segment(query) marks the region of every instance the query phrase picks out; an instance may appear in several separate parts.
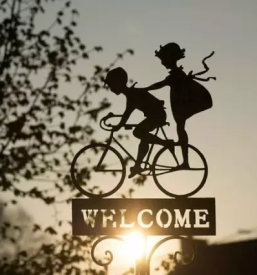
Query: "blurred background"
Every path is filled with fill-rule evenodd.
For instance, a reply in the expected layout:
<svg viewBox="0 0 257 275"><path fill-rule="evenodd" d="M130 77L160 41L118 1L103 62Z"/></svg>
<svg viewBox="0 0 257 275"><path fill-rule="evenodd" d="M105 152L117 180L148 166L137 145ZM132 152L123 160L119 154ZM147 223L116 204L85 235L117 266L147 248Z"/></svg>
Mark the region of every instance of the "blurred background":
<svg viewBox="0 0 257 275"><path fill-rule="evenodd" d="M64 1L16 0L2 0L1 5L0 24L0 98L1 210L0 221L1 225L0 274L35 274L39 272L46 274L119 274L128 271L135 258L119 254L119 248L114 244L104 244L98 257L104 257L104 251L113 246L114 260L111 266L100 268L92 262L90 252L95 237L71 238L71 198L82 197L74 187L69 176L70 164L76 152L84 146L96 141L104 141L109 135L99 127L99 120L111 111L116 114L122 114L125 109L125 96L112 94L102 83L108 70L117 66L123 67L128 73L131 83L138 82L137 87L144 87L164 79L169 74L154 53L160 46L174 41L186 50L186 57L179 62L187 73L192 70L196 72L203 70L202 59L215 50L214 55L206 61L211 70L206 75L217 77L216 81L210 81L203 84L210 92L213 100L213 108L189 118L186 126L190 143L203 153L208 163L209 173L205 186L193 197L216 197L216 211L217 236L198 238L198 258L190 267L178 268L175 272L184 274L214 272L210 274L255 274L253 257L257 252L257 188L256 183L257 173L255 167L257 156L255 145L256 137L256 68L257 56L256 21L257 3L253 0L238 1L234 0L186 0L174 1L130 0L91 1L85 0ZM160 192L151 178L144 181L127 179L120 190L111 197L162 198L167 197ZM178 243L169 242L156 252L152 262L151 273L167 274L174 269L174 259L171 255L178 248ZM164 128L169 137L177 141L176 127L170 108L169 87L150 92L164 101L170 125ZM138 143L130 131L120 130L120 138L127 150L136 155ZM133 124L143 119L143 114L135 111L130 119ZM152 246L160 237L152 238L148 241ZM189 186L190 175L182 184ZM101 182L92 182L101 189ZM88 170L88 185L91 178Z"/></svg>

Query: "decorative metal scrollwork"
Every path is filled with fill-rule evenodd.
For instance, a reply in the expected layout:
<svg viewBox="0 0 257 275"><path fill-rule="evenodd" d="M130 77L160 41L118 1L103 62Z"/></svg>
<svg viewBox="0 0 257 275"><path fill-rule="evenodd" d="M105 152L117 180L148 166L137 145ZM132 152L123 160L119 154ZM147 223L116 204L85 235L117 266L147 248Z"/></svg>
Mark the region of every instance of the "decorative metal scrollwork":
<svg viewBox="0 0 257 275"><path fill-rule="evenodd" d="M164 238L155 244L151 250L148 256L146 256L144 265L145 267L145 274L150 274L150 265L152 257L156 250L163 244L168 241L175 240L179 240L182 242L189 244L192 250L191 257L188 257L188 253L187 255L183 254L183 248L181 253L179 250L174 253L174 260L175 264L186 266L184 265L189 265L192 263L196 256L196 248L191 240L185 237L177 236L169 236L165 238ZM114 239L112 240L117 240L121 242L125 242L123 238L118 236L106 236L99 238L93 245L91 251L91 255L93 260L97 265L102 266L107 266L111 264L113 260L113 253L109 250L105 250L105 254L108 258L106 262L103 262L95 257L95 250L98 244L105 240ZM178 258L181 257L180 259Z"/></svg>
<svg viewBox="0 0 257 275"><path fill-rule="evenodd" d="M183 252L177 251L174 254L174 262L178 265L188 265L192 263L196 256L196 248L191 240L187 238L179 236L169 236L157 242L151 250L147 258L147 266L150 267L150 265L151 259L155 251L164 243L170 240L181 240L181 242L186 242L191 245L192 250L192 254L190 259L188 260L190 261L185 261L185 255L183 255ZM179 262L178 258L179 254L181 256L181 260Z"/></svg>
<svg viewBox="0 0 257 275"><path fill-rule="evenodd" d="M106 250L105 253L105 254L108 258L106 263L105 261L105 263L95 257L95 250L98 244L105 240L111 239L116 240L123 242L125 240L118 236L105 236L100 238L99 238L93 245L91 249L91 256L93 260L97 265L102 266L107 266L111 264L113 260L113 254L110 250Z"/></svg>

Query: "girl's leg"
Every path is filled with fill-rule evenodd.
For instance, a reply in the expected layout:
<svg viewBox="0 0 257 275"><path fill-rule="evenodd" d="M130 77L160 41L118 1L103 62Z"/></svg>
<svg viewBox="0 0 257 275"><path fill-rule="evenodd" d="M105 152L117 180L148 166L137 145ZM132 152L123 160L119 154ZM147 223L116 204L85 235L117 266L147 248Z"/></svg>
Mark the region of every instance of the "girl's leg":
<svg viewBox="0 0 257 275"><path fill-rule="evenodd" d="M185 125L186 121L184 120L178 120L177 123L177 130L179 142L180 143L183 157L183 161L182 166L185 167L189 167L188 156L188 137L187 133L185 129Z"/></svg>

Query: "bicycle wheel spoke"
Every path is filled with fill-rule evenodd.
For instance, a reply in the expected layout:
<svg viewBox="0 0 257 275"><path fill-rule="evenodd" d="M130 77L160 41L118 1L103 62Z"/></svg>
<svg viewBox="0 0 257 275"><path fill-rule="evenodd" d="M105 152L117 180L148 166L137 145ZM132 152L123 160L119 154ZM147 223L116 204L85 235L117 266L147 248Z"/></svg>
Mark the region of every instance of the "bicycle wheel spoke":
<svg viewBox="0 0 257 275"><path fill-rule="evenodd" d="M206 169L204 168L191 168L191 167L188 169L186 170L195 171L202 171Z"/></svg>
<svg viewBox="0 0 257 275"><path fill-rule="evenodd" d="M72 162L71 168L71 172L73 183L78 190L85 195L89 197L95 197L93 196L103 197L107 197L111 195L117 191L121 186L125 178L125 174L126 172L124 160L117 150L104 144L92 144L94 145L89 145L81 149L75 156ZM98 184L99 188L96 195L94 184ZM83 183L84 179L88 181L87 187ZM98 153L96 156L96 151Z"/></svg>
<svg viewBox="0 0 257 275"><path fill-rule="evenodd" d="M165 174L173 172L173 170L171 169L165 172L159 173L155 173L156 176L164 175Z"/></svg>
<svg viewBox="0 0 257 275"><path fill-rule="evenodd" d="M154 170L157 171L167 171L167 168L169 170L173 170L177 168L172 166L171 166L167 166L169 167L161 169L159 168Z"/></svg>
<svg viewBox="0 0 257 275"><path fill-rule="evenodd" d="M156 164L156 167L171 168L171 166L164 165ZM160 169L155 169L158 170Z"/></svg>
<svg viewBox="0 0 257 275"><path fill-rule="evenodd" d="M156 155L153 162L153 177L154 181L159 189L165 194L172 197L189 197L198 192L203 186L205 184L208 173L208 168L207 163L202 153L196 148L191 145L187 145L189 150L188 155L189 166L187 169L184 165L184 158L182 152L182 150L178 150L174 153L170 152L167 148L162 148ZM163 163L172 164L170 165L163 165Z"/></svg>
<svg viewBox="0 0 257 275"><path fill-rule="evenodd" d="M179 162L176 155L174 154L176 153L172 153L173 158L174 158L177 165L179 165Z"/></svg>
<svg viewBox="0 0 257 275"><path fill-rule="evenodd" d="M122 170L120 169L96 169L95 172L122 172Z"/></svg>

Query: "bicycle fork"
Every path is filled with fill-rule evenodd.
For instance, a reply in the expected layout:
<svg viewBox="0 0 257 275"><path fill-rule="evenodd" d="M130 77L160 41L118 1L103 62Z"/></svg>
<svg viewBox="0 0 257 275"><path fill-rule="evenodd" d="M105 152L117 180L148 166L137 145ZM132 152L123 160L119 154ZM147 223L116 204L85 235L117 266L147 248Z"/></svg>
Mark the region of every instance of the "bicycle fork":
<svg viewBox="0 0 257 275"><path fill-rule="evenodd" d="M107 147L105 148L103 153L95 169L95 171L99 172L103 171L107 171L105 169L101 169L101 167L103 160L105 157L110 146L111 142L112 141L114 132L112 131L108 140L107 141Z"/></svg>

